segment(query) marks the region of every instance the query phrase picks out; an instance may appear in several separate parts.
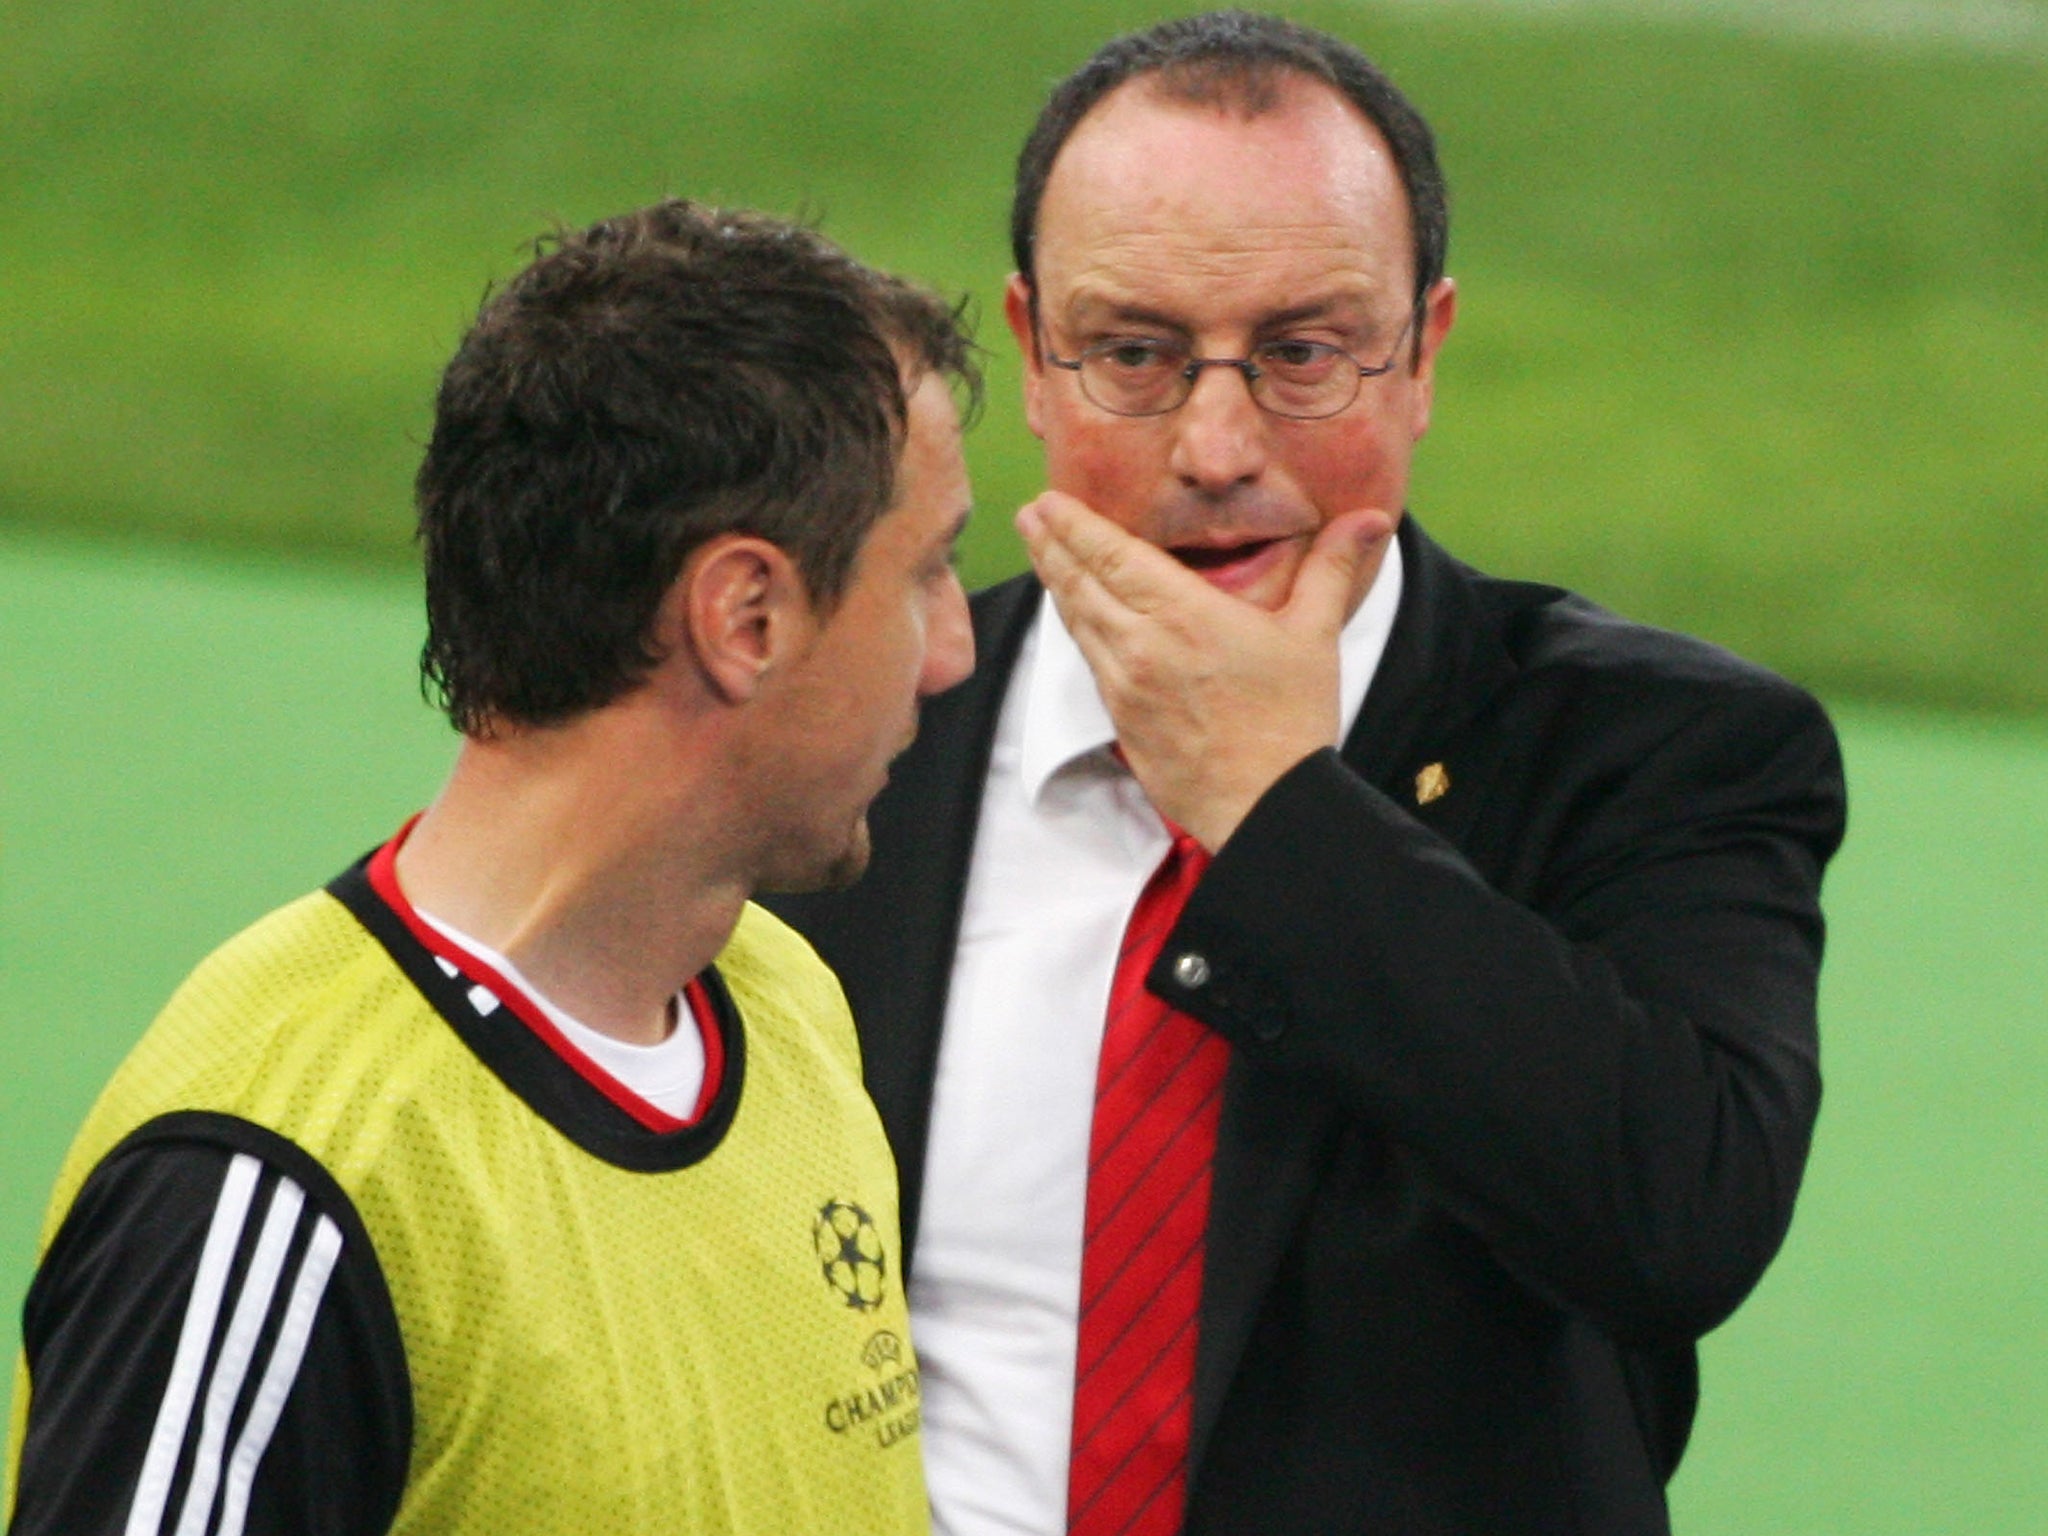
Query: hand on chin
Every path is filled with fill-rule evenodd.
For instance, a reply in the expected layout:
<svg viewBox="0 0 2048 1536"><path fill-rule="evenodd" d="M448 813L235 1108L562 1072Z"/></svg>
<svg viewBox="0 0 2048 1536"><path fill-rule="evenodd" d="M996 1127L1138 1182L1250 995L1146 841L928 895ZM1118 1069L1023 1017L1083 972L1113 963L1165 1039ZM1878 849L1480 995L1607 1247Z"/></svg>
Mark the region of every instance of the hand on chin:
<svg viewBox="0 0 2048 1536"><path fill-rule="evenodd" d="M1018 524L1034 564L1093 673L1130 766L1160 814L1216 850L1270 785L1303 757L1337 740L1339 714L1338 634L1365 591L1394 520L1382 512L1351 513L1332 520L1312 540L1285 538L1242 544L1234 555L1221 539L1202 547L1220 551L1184 558L1133 536L1071 497L1051 491L1020 510Z"/></svg>

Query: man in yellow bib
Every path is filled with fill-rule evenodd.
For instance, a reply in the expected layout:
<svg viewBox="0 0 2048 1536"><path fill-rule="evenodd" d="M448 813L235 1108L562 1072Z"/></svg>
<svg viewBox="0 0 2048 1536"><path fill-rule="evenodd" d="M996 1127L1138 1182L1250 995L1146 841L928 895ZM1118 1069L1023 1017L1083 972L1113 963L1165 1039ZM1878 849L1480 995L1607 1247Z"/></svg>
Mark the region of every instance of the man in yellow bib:
<svg viewBox="0 0 2048 1536"><path fill-rule="evenodd" d="M923 1532L918 1375L905 1324L894 1172L839 987L802 941L748 898L851 879L867 861L866 808L915 730L918 701L968 674L973 640L951 557L969 501L952 386L974 390L968 345L947 305L780 221L671 202L557 238L485 307L445 374L417 491L429 621L423 671L465 739L441 796L382 849L218 950L181 988L96 1104L59 1178L27 1307L7 1459L12 1533L248 1533Z"/></svg>

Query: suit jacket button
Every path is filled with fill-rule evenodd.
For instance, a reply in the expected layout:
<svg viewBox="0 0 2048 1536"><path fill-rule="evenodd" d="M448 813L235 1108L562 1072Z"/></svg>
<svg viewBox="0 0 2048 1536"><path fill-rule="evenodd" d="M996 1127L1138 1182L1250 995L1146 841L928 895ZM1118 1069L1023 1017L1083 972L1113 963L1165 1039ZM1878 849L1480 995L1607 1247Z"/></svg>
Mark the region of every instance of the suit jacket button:
<svg viewBox="0 0 2048 1536"><path fill-rule="evenodd" d="M1186 952L1177 957L1172 968L1172 975L1177 984L1189 990L1197 990L1206 985L1212 974L1211 966L1205 957L1195 952Z"/></svg>

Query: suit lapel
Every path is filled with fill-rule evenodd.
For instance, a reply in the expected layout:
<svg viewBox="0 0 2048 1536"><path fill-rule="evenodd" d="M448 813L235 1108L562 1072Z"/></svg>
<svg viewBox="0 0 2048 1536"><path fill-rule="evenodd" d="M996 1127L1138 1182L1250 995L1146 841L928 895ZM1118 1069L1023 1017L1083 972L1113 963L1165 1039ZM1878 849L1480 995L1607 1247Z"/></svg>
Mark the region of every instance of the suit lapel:
<svg viewBox="0 0 2048 1536"><path fill-rule="evenodd" d="M1400 528L1403 558L1403 600L1367 699L1340 752L1349 767L1456 842L1484 795L1485 764L1457 761L1453 747L1463 728L1513 669L1499 642L1498 621L1476 593L1464 570L1409 519ZM1228 1076L1215 1156L1190 1449L1190 1470L1197 1469L1267 1293L1324 1168L1341 1120L1336 1102L1234 1062ZM1416 775L1428 765L1446 762L1457 789L1417 806Z"/></svg>

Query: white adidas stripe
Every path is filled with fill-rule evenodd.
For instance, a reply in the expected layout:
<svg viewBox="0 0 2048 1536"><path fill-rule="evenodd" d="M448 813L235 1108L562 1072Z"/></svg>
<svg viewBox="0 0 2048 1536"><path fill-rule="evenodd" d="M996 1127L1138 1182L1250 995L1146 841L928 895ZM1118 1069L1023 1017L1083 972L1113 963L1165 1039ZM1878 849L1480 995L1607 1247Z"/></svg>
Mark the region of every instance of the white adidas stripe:
<svg viewBox="0 0 2048 1536"><path fill-rule="evenodd" d="M201 1421L201 1435L175 1536L205 1536L222 1472L229 1420L243 1388L260 1334L269 1315L283 1262L304 1205L304 1192L295 1182L280 1178L213 1368Z"/></svg>
<svg viewBox="0 0 2048 1536"><path fill-rule="evenodd" d="M229 1451L227 1441L230 1419L247 1381L267 1320L279 1311L279 1282L292 1241L306 1214L305 1190L289 1178L279 1178L224 1333L220 1321L227 1280L244 1234L263 1166L256 1157L241 1153L232 1158L209 1226L174 1360L125 1530L127 1536L162 1536L172 1481L198 1404L200 1435L174 1536L239 1536L245 1525L253 1481L300 1368L322 1300L343 1245L341 1231L329 1217L319 1215L282 1305L282 1319L242 1430ZM221 1342L209 1377L204 1372L217 1334ZM219 1523L210 1519L219 1495Z"/></svg>
<svg viewBox="0 0 2048 1536"><path fill-rule="evenodd" d="M229 1268L243 1229L261 1165L252 1156L238 1155L231 1161L207 1234L166 1389L152 1433L126 1529L127 1536L157 1536L219 1312Z"/></svg>
<svg viewBox="0 0 2048 1536"><path fill-rule="evenodd" d="M302 1259L283 1321L250 1413L229 1464L217 1536L242 1536L255 1470L267 1448L304 1355L318 1308L343 1244L339 1229L331 1219L321 1216Z"/></svg>

